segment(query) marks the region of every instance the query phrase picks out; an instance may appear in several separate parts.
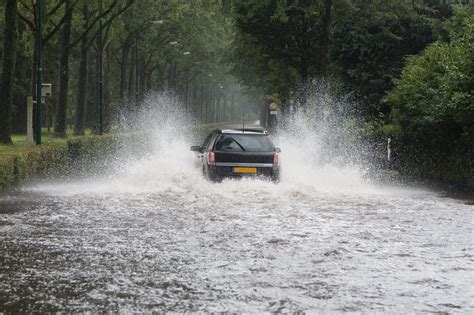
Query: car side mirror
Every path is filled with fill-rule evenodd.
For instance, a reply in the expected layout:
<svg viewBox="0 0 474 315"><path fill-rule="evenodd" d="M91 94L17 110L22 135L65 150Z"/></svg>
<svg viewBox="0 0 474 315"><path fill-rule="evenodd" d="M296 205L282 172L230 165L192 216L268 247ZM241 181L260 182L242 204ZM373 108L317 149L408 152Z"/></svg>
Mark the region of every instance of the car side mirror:
<svg viewBox="0 0 474 315"><path fill-rule="evenodd" d="M277 147L275 148L275 152L280 153L281 153L281 149Z"/></svg>
<svg viewBox="0 0 474 315"><path fill-rule="evenodd" d="M198 152L201 151L201 147L199 146L191 146L190 150L194 152Z"/></svg>

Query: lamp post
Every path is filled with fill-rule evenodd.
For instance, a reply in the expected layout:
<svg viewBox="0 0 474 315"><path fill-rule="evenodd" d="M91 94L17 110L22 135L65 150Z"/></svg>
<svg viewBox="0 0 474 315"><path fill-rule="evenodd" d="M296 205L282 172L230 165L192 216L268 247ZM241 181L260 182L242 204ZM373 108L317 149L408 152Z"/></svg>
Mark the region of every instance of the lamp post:
<svg viewBox="0 0 474 315"><path fill-rule="evenodd" d="M41 137L42 103L42 0L36 0L37 30L36 39L37 43L36 68L36 115L35 120L36 124L36 144L40 145L42 141Z"/></svg>

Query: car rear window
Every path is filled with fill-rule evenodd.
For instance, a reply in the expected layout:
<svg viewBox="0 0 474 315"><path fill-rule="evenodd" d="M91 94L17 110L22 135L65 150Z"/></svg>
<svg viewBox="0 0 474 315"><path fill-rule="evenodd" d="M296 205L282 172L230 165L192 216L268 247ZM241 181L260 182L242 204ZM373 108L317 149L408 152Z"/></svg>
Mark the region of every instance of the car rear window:
<svg viewBox="0 0 474 315"><path fill-rule="evenodd" d="M269 152L274 151L274 146L273 144L267 135L243 134L223 134L219 139L216 144L215 149L219 151L232 152Z"/></svg>

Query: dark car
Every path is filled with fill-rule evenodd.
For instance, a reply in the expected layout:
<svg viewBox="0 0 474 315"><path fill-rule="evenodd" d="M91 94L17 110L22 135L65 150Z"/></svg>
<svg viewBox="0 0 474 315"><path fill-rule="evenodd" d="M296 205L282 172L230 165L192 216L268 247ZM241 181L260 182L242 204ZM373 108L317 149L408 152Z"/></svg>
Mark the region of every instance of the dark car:
<svg viewBox="0 0 474 315"><path fill-rule="evenodd" d="M202 168L203 175L213 181L219 181L226 177L230 177L235 178L247 176L262 176L267 177L275 181L279 181L280 171L280 163L279 154L281 150L275 147L266 131L260 128L253 128L251 129L217 129L210 133L202 146L192 146L191 150L197 152L198 166Z"/></svg>

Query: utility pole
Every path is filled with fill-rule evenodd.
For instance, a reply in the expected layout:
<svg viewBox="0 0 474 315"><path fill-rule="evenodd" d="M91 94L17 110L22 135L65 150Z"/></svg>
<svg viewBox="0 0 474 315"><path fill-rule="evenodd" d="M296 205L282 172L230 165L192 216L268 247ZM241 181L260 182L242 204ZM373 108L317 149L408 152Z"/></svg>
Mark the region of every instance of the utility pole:
<svg viewBox="0 0 474 315"><path fill-rule="evenodd" d="M42 50L42 0L36 0L37 30L37 34L36 38L37 42L37 52L36 85L36 118L35 116L36 124L36 144L39 145L42 143L41 135L42 105Z"/></svg>
<svg viewBox="0 0 474 315"><path fill-rule="evenodd" d="M99 20L99 33L98 37L99 69L99 75L98 73L99 79L98 81L99 85L99 134L103 134L103 110L104 106L103 101L103 37L103 23L102 16ZM103 5L103 1L101 0L99 2L99 12L100 16L102 15Z"/></svg>

